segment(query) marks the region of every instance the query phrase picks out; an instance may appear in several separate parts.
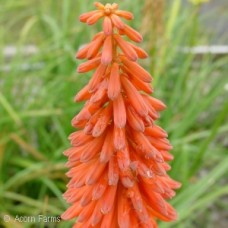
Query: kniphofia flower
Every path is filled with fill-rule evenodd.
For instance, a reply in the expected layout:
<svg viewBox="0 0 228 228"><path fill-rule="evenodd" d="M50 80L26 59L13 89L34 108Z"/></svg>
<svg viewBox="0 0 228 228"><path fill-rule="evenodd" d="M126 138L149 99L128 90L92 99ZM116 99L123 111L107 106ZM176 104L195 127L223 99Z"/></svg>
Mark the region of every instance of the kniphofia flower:
<svg viewBox="0 0 228 228"><path fill-rule="evenodd" d="M165 109L165 105L159 100L149 95L153 92L151 85L152 78L149 73L140 66L137 60L147 58L147 54L144 50L132 43L125 40L125 36L137 43L143 40L140 34L122 21L122 19L133 20L133 15L129 12L119 10L117 4L103 4L95 2L97 10L81 15L80 21L92 25L103 19L103 31L95 35L92 41L78 52L76 56L79 59L88 59L77 68L78 73L94 71L89 83L75 96L75 101L85 101L84 107L72 121L72 125L79 130L73 133L69 137L72 147L64 152L68 159L67 166L70 170L66 175L71 178L68 184L64 197L71 206L61 215L64 220L76 219L75 228L87 228L91 227L108 228L134 228L138 227L147 228L157 227L156 220L171 221L176 219L177 215L173 207L167 203L165 199L171 199L175 194L174 190L180 187L179 183L171 179L166 173L171 167L166 163L174 158L169 152L172 148L167 138L167 133L155 123L159 116L159 112Z"/></svg>

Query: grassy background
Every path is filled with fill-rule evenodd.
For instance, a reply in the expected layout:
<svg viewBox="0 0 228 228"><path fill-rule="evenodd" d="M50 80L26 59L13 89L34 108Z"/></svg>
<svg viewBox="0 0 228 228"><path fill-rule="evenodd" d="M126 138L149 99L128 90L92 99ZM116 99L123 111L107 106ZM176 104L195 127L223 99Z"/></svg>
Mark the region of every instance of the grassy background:
<svg viewBox="0 0 228 228"><path fill-rule="evenodd" d="M68 135L73 131L70 122L73 117L80 109L82 104L73 104L73 98L76 93L88 80L90 75L78 75L75 70L79 62L74 60L74 55L79 46L89 41L92 36L98 31L99 27L89 27L78 22L78 15L93 8L92 1L66 0L0 0L0 46L1 51L6 45L14 45L19 49L28 44L35 44L38 48L38 54L31 56L25 56L20 50L13 58L5 58L2 51L0 55L0 227L56 227L54 223L40 224L12 222L15 215L58 215L64 211L67 206L62 197L67 182L64 165L66 159L61 152L69 146ZM218 57L211 55L198 56L180 51L180 47L209 43L211 38L205 32L205 28L199 23L199 6L188 3L184 8L182 0L169 1L160 14L164 19L165 23L153 21L153 13L150 9L142 13L146 0L118 0L122 8L134 12L135 16L132 26L144 32L145 36L144 44L140 45L148 50L150 58L142 63L154 76L155 97L162 99L169 108L161 114L160 125L168 131L170 139L174 147L173 152L175 159L171 164L172 168L170 175L184 184L172 202L179 212L179 219L176 223L170 224L161 223L159 227L216 227L222 227L222 215L227 208L225 204L225 196L228 192L228 188L225 177L228 170L227 144L228 123L227 119L228 109L228 89L226 56ZM11 222L5 223L1 218L6 214L12 217ZM59 222L57 227L69 227L71 222ZM152 26L157 24L162 30L156 30ZM9 70L5 70L4 66L10 66ZM25 69L27 65L34 68Z"/></svg>

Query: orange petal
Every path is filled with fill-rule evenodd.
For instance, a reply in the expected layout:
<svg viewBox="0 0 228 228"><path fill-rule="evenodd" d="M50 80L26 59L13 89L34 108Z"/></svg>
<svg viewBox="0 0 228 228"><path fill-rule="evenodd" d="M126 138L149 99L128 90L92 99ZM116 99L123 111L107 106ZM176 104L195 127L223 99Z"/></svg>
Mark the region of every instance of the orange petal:
<svg viewBox="0 0 228 228"><path fill-rule="evenodd" d="M88 25L92 25L96 23L98 20L104 16L104 13L99 11L98 12L94 14L90 17L88 18L86 22L87 22Z"/></svg>
<svg viewBox="0 0 228 228"><path fill-rule="evenodd" d="M121 128L125 127L126 123L126 110L122 94L118 94L120 95L113 101L113 108L114 122L116 127Z"/></svg>
<svg viewBox="0 0 228 228"><path fill-rule="evenodd" d="M129 169L130 163L131 162L130 159L129 150L126 146L123 150L117 151L117 159L119 168L121 171Z"/></svg>
<svg viewBox="0 0 228 228"><path fill-rule="evenodd" d="M145 128L144 124L142 120L136 112L135 114L135 111L129 106L127 109L127 117L128 123L133 129L137 131L144 132Z"/></svg>
<svg viewBox="0 0 228 228"><path fill-rule="evenodd" d="M87 188L84 187L80 187L82 188L78 188L77 190L73 189L69 189L72 190L73 194L72 192L71 194L68 198L67 196L67 202L70 203L74 203L80 200L80 199L83 195L85 193L85 189Z"/></svg>
<svg viewBox="0 0 228 228"><path fill-rule="evenodd" d="M69 148L62 153L66 156L70 156L76 154L80 153L78 154L80 154L81 150L82 147L73 147Z"/></svg>
<svg viewBox="0 0 228 228"><path fill-rule="evenodd" d="M91 141L94 138L90 135L86 135L83 131L78 131L73 133L67 138L71 141L71 145L74 146L79 146L84 145Z"/></svg>
<svg viewBox="0 0 228 228"><path fill-rule="evenodd" d="M101 151L100 158L100 162L101 162L105 163L109 161L114 152L113 138L113 134L112 129L109 129L107 134L105 138L103 146Z"/></svg>
<svg viewBox="0 0 228 228"><path fill-rule="evenodd" d="M136 211L142 211L143 207L144 207L141 195L138 189L138 187L139 186L135 185L130 189L128 189L128 193L127 193L129 198L131 199L133 206Z"/></svg>
<svg viewBox="0 0 228 228"><path fill-rule="evenodd" d="M159 118L160 116L160 115L151 105L148 101L144 99L144 100L147 105L149 112L149 118L146 120L144 120L148 122L146 123L150 123L146 126L152 126L153 124L153 120L155 120Z"/></svg>
<svg viewBox="0 0 228 228"><path fill-rule="evenodd" d="M103 24L103 30L106 36L107 35L108 36L112 34L113 32L112 22L110 18L111 17L106 16L104 19Z"/></svg>
<svg viewBox="0 0 228 228"><path fill-rule="evenodd" d="M139 58L144 59L148 57L148 55L142 48L138 47L131 43L129 43L133 49L134 49L137 54Z"/></svg>
<svg viewBox="0 0 228 228"><path fill-rule="evenodd" d="M157 111L161 111L165 109L166 107L166 105L161 101L153 97L147 95L143 95L143 98L147 101L148 101L151 106Z"/></svg>
<svg viewBox="0 0 228 228"><path fill-rule="evenodd" d="M89 88L87 84L83 89L78 92L74 99L75 102L76 100L76 102L88 100L91 96L91 95L93 95L88 92L88 88Z"/></svg>
<svg viewBox="0 0 228 228"><path fill-rule="evenodd" d="M107 90L108 82L106 79L104 80L100 83L96 92L91 96L90 101L93 102L97 102L105 98L106 96L107 98Z"/></svg>
<svg viewBox="0 0 228 228"><path fill-rule="evenodd" d="M79 59L85 59L90 48L92 44L92 43L88 44L86 46L81 48L76 55L76 58Z"/></svg>
<svg viewBox="0 0 228 228"><path fill-rule="evenodd" d="M79 19L80 17L80 21L85 23L88 19L89 18L100 11L96 10L94 11L90 11L92 12L85 13L81 15L80 15Z"/></svg>
<svg viewBox="0 0 228 228"><path fill-rule="evenodd" d="M89 120L91 116L91 114L88 109L88 106L84 106L82 110L78 113L76 117L73 118L72 123L73 125L74 123L75 120L76 122L82 120Z"/></svg>
<svg viewBox="0 0 228 228"><path fill-rule="evenodd" d="M132 132L133 138L134 136L134 141L137 145L137 148L143 152L144 152L147 157L148 155L148 158L155 158L157 152L156 148L155 148L152 146L147 138L143 133L139 132Z"/></svg>
<svg viewBox="0 0 228 228"><path fill-rule="evenodd" d="M115 210L113 209L111 212L104 216L103 215L103 219L100 226L98 227L101 228L106 228L117 227L115 218L114 219L115 214Z"/></svg>
<svg viewBox="0 0 228 228"><path fill-rule="evenodd" d="M150 191L149 187L148 189L149 185L142 185L144 194L145 194L146 199L148 202L151 208L155 210L164 215L167 215L167 209L165 200L163 199L161 195L152 191Z"/></svg>
<svg viewBox="0 0 228 228"><path fill-rule="evenodd" d="M135 178L132 173L131 170L127 169L128 170L121 170L120 177L121 175L121 181L122 185L126 188L132 188L134 186L135 182Z"/></svg>
<svg viewBox="0 0 228 228"><path fill-rule="evenodd" d="M121 150L125 148L126 146L125 130L124 128L120 128L114 127L114 146L116 150Z"/></svg>
<svg viewBox="0 0 228 228"><path fill-rule="evenodd" d="M130 213L130 218L131 218L130 222L130 226L128 227L135 228L139 228L139 225L141 225L141 223L138 219L138 217L136 213L135 214L135 210L131 210Z"/></svg>
<svg viewBox="0 0 228 228"><path fill-rule="evenodd" d="M104 176L105 167L106 169L106 164L102 163L101 164L99 160L96 160L98 161L94 164L93 165L92 169L89 171L86 177L86 184L88 185L92 185L96 183L100 179L103 174Z"/></svg>
<svg viewBox="0 0 228 228"><path fill-rule="evenodd" d="M83 208L80 214L77 219L77 222L80 223L85 223L90 217L92 213L93 212L96 205L96 202L92 201L89 205Z"/></svg>
<svg viewBox="0 0 228 228"><path fill-rule="evenodd" d="M98 118L97 122L94 127L92 133L93 137L99 137L102 133L103 135L103 133L107 127L111 119L112 113L112 105L109 104L109 105L104 108L100 115L99 120Z"/></svg>
<svg viewBox="0 0 228 228"><path fill-rule="evenodd" d="M87 58L90 59L95 58L98 53L103 43L104 37L104 35L102 34L93 41L92 42L90 45L89 49L87 53Z"/></svg>
<svg viewBox="0 0 228 228"><path fill-rule="evenodd" d="M93 227L97 225L101 220L103 217L103 215L100 210L101 206L101 202L102 202L101 200L96 203L96 207L95 207L93 212L92 213L91 220L91 224Z"/></svg>
<svg viewBox="0 0 228 228"><path fill-rule="evenodd" d="M99 57L94 59L93 59L79 65L78 69L77 70L78 73L84 73L92 70L98 67L100 63L101 58Z"/></svg>
<svg viewBox="0 0 228 228"><path fill-rule="evenodd" d="M123 57L122 56L122 60L124 64L127 68L127 69L130 73L136 77L137 77L141 80L147 83L150 83L152 80L152 78L150 74L137 63L135 62L129 61L127 58Z"/></svg>
<svg viewBox="0 0 228 228"><path fill-rule="evenodd" d="M87 206L92 200L92 192L93 188L92 187L88 187L88 185L86 190L84 190L84 194L82 196L80 200L80 205L83 207Z"/></svg>
<svg viewBox="0 0 228 228"><path fill-rule="evenodd" d="M120 78L119 71L119 67L118 63L113 63L111 70L110 79L109 78L108 93L108 97L112 100L116 99L120 93L121 89Z"/></svg>
<svg viewBox="0 0 228 228"><path fill-rule="evenodd" d="M127 75L130 79L130 80L134 86L135 86L137 90L141 90L147 93L151 94L153 91L152 87L150 83L147 83L141 80L135 75L131 74L131 73L128 69L128 68L123 65L122 67L121 65L121 68Z"/></svg>
<svg viewBox="0 0 228 228"><path fill-rule="evenodd" d="M167 176L168 177L166 177L161 180L165 180L164 181L169 187L173 189L177 189L181 187L181 183L178 182L174 180Z"/></svg>
<svg viewBox="0 0 228 228"><path fill-rule="evenodd" d="M104 137L98 137L100 138L96 138L90 142L87 146L86 150L84 150L80 157L80 161L83 162L87 162L96 156L100 151L102 147L103 143Z"/></svg>
<svg viewBox="0 0 228 228"><path fill-rule="evenodd" d="M128 98L130 102L134 108L140 116L144 116L148 114L148 109L141 95L127 78L123 76L124 77L121 77L122 84Z"/></svg>
<svg viewBox="0 0 228 228"><path fill-rule="evenodd" d="M132 61L136 61L138 58L137 54L134 49L130 46L128 42L122 39L120 35L115 35L115 37L114 35L115 39L117 42L119 46L127 58Z"/></svg>
<svg viewBox="0 0 228 228"><path fill-rule="evenodd" d="M92 134L93 127L94 127L99 117L102 110L103 109L99 109L89 120L86 124L86 125L83 131L84 131L85 134Z"/></svg>
<svg viewBox="0 0 228 228"><path fill-rule="evenodd" d="M139 90L144 91L146 93L150 94L154 91L153 90L151 86L150 83L146 83L142 81L138 78L136 77L132 77L131 80L132 84Z"/></svg>
<svg viewBox="0 0 228 228"><path fill-rule="evenodd" d="M156 217L161 220L166 222L175 221L177 218L177 214L173 208L167 203L166 202L166 206L168 214L166 215L164 215L158 211L157 211L150 207L148 207L149 210L154 217Z"/></svg>
<svg viewBox="0 0 228 228"><path fill-rule="evenodd" d="M109 185L117 185L117 184L119 180L119 170L118 165L116 159L116 157L114 156L112 156L109 162L108 175Z"/></svg>
<svg viewBox="0 0 228 228"><path fill-rule="evenodd" d="M123 28L121 32L125 34L132 40L139 43L142 42L143 39L140 33L139 33L135 30L129 26L125 24L124 30Z"/></svg>
<svg viewBox="0 0 228 228"><path fill-rule="evenodd" d="M118 224L120 228L129 228L130 226L130 220L131 220L129 212L130 212L131 208L129 201L127 197L123 195L123 192L119 191L118 198Z"/></svg>
<svg viewBox="0 0 228 228"><path fill-rule="evenodd" d="M145 134L149 136L160 138L166 138L168 135L162 128L156 125L151 126L153 127L149 127L145 129Z"/></svg>
<svg viewBox="0 0 228 228"><path fill-rule="evenodd" d="M136 184L132 189L129 189L130 193L130 197L134 208L139 220L140 220L142 224L146 224L149 223L150 217L147 210L145 206L145 204L142 199L140 191L139 192L138 188ZM151 227L150 225L149 227Z"/></svg>
<svg viewBox="0 0 228 228"><path fill-rule="evenodd" d="M73 218L79 215L82 209L82 208L79 204L75 204L73 205L66 210L61 216L62 219L64 220L68 220Z"/></svg>
<svg viewBox="0 0 228 228"><path fill-rule="evenodd" d="M90 81L89 80L88 88L89 86L89 91L90 93L94 92L94 91L98 85L100 81L101 81L103 76L105 73L107 67L105 65L101 64L97 67L97 68ZM90 61L92 61L91 59Z"/></svg>
<svg viewBox="0 0 228 228"><path fill-rule="evenodd" d="M149 140L152 145L159 150L164 150L168 151L172 149L173 147L167 142L165 142L157 138L150 137Z"/></svg>
<svg viewBox="0 0 228 228"><path fill-rule="evenodd" d="M141 175L143 177L148 178L152 178L154 176L153 172L144 164L145 163L139 162L137 170L140 176Z"/></svg>
<svg viewBox="0 0 228 228"><path fill-rule="evenodd" d="M106 177L102 177L94 187L93 189L92 198L93 200L97 200L101 198L103 195L108 185L107 180L107 178Z"/></svg>
<svg viewBox="0 0 228 228"><path fill-rule="evenodd" d="M118 16L114 14L111 14L111 19L114 25L119 29L124 29L125 25L124 24Z"/></svg>
<svg viewBox="0 0 228 228"><path fill-rule="evenodd" d="M157 162L151 161L153 164L150 168L151 168L152 172L155 172L153 173L159 176L165 176L166 174L166 172L162 165Z"/></svg>
<svg viewBox="0 0 228 228"><path fill-rule="evenodd" d="M166 151L164 151L160 150L160 152L162 156L165 161L169 161L173 160L174 156L173 158L173 155Z"/></svg>
<svg viewBox="0 0 228 228"><path fill-rule="evenodd" d="M124 18L128 20L130 20L134 19L134 17L132 13L130 12L119 10L115 11L115 13L116 15Z"/></svg>
<svg viewBox="0 0 228 228"><path fill-rule="evenodd" d="M109 65L107 64L111 63L113 55L112 57L112 36L108 36L105 40L103 47L101 61L102 64Z"/></svg>
<svg viewBox="0 0 228 228"><path fill-rule="evenodd" d="M103 197L102 202L101 212L105 215L109 213L112 209L114 204L115 198L116 197L117 185L113 185L115 186L109 186L106 191Z"/></svg>

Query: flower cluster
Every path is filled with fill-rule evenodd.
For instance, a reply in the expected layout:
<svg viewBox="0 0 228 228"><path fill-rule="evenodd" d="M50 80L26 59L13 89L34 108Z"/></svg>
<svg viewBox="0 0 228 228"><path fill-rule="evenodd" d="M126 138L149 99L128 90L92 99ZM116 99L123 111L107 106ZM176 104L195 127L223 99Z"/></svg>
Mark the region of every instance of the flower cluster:
<svg viewBox="0 0 228 228"><path fill-rule="evenodd" d="M167 133L154 123L159 117L159 111L165 110L165 105L157 99L149 95L153 92L151 85L152 78L149 73L138 64L136 60L147 58L147 52L122 38L126 36L131 40L138 43L142 41L142 36L132 28L124 23L121 18L129 20L133 19L133 15L129 12L119 10L117 4L107 4L95 3L97 10L81 15L79 20L90 25L95 24L98 20L103 19L103 31L95 35L92 41L78 52L76 58L81 59L87 59L88 61L79 65L77 72L83 73L95 70L89 82L75 97L76 102L86 101L84 107L72 121L72 125L80 130L73 133L69 137L72 147L63 153L69 158L67 165L70 169L66 176L71 178L67 186L68 190L63 194L68 203L72 204L62 215L62 219L67 220L78 217L74 228L87 228L91 227L108 228L134 228L138 227L147 228L157 227L156 220L171 221L176 219L176 211L165 201L175 195L174 189L180 188L180 184L169 177L166 172L171 169L167 162L174 158L169 152L172 147L167 139Z"/></svg>

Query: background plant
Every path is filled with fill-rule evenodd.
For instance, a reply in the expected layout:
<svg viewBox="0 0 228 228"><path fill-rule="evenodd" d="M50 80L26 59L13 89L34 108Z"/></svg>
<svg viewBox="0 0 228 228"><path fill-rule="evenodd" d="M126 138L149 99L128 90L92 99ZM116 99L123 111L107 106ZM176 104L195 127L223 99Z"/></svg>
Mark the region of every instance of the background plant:
<svg viewBox="0 0 228 228"><path fill-rule="evenodd" d="M73 95L88 81L90 75L82 76L76 73L77 63L73 57L80 44L89 41L98 28L88 28L79 24L78 19L79 14L92 9L92 1L52 0L45 1L25 0L18 1L12 0L0 0L0 49L3 50L8 45L14 45L20 50L27 44L35 44L38 49L37 55L25 56L22 51L17 52L13 57L6 58L1 51L0 58L0 192L0 215L9 214L13 218L16 214L25 215L58 215L63 212L66 207L61 195L65 190L66 179L64 174L66 158L62 155L62 151L69 147L68 136L73 130L69 121L81 109L81 104L73 104ZM227 113L228 115L226 66L227 56L216 58L212 55L199 56L181 51L181 47L202 44L207 44L210 40L204 29L200 24L198 15L199 11L199 5L188 5L184 7L181 0L175 0L164 6L162 29L162 42L153 43L150 33L154 28L147 22L142 23L144 14L142 14L146 1L119 1L122 9L127 9L135 14L134 27L145 31L145 42L150 53L150 58L144 66L153 73L156 97L165 101L169 109L161 114L160 125L169 132L170 140L174 146L173 153L175 157L170 174L173 178L182 182L183 186L172 203L179 212L179 221L175 224L163 224L159 227L213 227L212 219L215 212L221 214L225 211L224 195L228 193L225 177L228 167L226 135L228 131ZM15 223L16 227L33 227L30 223L20 224ZM70 227L70 223L60 222L57 227ZM5 227L12 227L12 223L5 223L0 219L1 224ZM149 17L152 11L146 11ZM39 228L46 224L38 224Z"/></svg>

